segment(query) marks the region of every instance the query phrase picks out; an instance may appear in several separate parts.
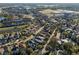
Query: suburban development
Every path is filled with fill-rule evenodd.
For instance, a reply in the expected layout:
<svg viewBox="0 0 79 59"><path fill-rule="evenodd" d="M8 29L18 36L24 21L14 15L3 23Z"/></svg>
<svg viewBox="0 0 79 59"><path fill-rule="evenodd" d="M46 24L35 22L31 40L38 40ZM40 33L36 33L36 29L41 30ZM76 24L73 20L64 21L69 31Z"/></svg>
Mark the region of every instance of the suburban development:
<svg viewBox="0 0 79 59"><path fill-rule="evenodd" d="M32 4L23 3L25 4L10 4L6 3L8 4L0 4L0 55L79 55L79 4L58 4L54 3L53 5L53 3L47 4L49 3L41 4L43 3L34 4L30 3Z"/></svg>

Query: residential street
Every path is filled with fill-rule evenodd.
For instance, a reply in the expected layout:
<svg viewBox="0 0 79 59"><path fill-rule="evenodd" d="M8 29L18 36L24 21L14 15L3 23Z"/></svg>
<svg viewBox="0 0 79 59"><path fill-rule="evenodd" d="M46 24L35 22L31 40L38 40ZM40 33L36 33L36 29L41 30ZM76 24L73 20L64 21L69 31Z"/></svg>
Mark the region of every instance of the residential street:
<svg viewBox="0 0 79 59"><path fill-rule="evenodd" d="M47 51L45 50L47 46L51 40L52 38L55 34L53 33L55 33L57 28L56 28L50 36L50 37L47 42L44 46L43 50L42 48L42 54L43 54Z"/></svg>
<svg viewBox="0 0 79 59"><path fill-rule="evenodd" d="M30 40L35 36L32 35L26 39L23 41L23 40L19 42L16 40L15 42L11 43L11 42L3 45L1 46L6 46L11 45L15 43L26 42L29 40ZM42 28L38 28L40 29L36 31L35 34L36 35L41 31L43 30L44 26L40 27ZM29 28L32 26L28 27Z"/></svg>

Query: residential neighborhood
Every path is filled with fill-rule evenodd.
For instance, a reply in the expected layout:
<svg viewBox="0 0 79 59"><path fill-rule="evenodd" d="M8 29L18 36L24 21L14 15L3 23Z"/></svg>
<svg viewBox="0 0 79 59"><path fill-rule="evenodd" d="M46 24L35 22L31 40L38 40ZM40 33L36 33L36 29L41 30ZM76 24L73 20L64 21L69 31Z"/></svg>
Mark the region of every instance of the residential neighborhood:
<svg viewBox="0 0 79 59"><path fill-rule="evenodd" d="M73 5L65 5L61 6L61 4L43 4L37 3L39 4L15 4L7 7L7 6L0 7L0 55L79 55L79 11L77 6L77 8L75 7L69 8Z"/></svg>

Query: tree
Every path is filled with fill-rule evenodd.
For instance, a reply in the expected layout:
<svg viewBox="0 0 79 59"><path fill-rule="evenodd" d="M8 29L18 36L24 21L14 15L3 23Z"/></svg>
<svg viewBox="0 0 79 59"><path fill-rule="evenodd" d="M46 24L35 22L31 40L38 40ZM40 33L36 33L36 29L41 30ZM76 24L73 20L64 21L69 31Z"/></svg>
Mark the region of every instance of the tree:
<svg viewBox="0 0 79 59"><path fill-rule="evenodd" d="M72 51L73 48L73 44L70 42L66 43L65 44L64 42L63 47L67 53L68 54L72 54L73 49Z"/></svg>
<svg viewBox="0 0 79 59"><path fill-rule="evenodd" d="M21 47L19 47L19 51L20 55L25 55L26 53L26 49Z"/></svg>
<svg viewBox="0 0 79 59"><path fill-rule="evenodd" d="M5 25L1 23L0 22L0 27L3 27Z"/></svg>
<svg viewBox="0 0 79 59"><path fill-rule="evenodd" d="M76 36L76 39L74 40L79 46L79 36Z"/></svg>
<svg viewBox="0 0 79 59"><path fill-rule="evenodd" d="M63 35L65 35L65 37L71 38L72 34L72 31L68 30L66 31L65 32L64 30Z"/></svg>
<svg viewBox="0 0 79 59"><path fill-rule="evenodd" d="M26 51L26 52L29 56L33 51L33 49L31 48L27 48Z"/></svg>
<svg viewBox="0 0 79 59"><path fill-rule="evenodd" d="M42 49L44 47L42 45L38 45L37 47L38 49Z"/></svg>

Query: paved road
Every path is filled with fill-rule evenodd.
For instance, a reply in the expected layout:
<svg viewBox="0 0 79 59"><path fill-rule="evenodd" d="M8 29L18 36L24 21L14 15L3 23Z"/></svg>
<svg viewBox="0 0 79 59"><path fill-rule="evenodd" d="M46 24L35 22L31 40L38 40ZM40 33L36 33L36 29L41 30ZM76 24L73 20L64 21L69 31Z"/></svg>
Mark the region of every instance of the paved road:
<svg viewBox="0 0 79 59"><path fill-rule="evenodd" d="M41 53L43 54L47 51L45 50L47 46L51 40L51 39L54 35L54 33L55 33L57 28L56 28L51 35L47 42L44 46L44 48L43 48Z"/></svg>
<svg viewBox="0 0 79 59"><path fill-rule="evenodd" d="M7 43L1 46L11 45L14 44L10 42L8 43ZM26 29L30 29L33 25L32 23L32 25L26 28ZM17 41L16 39L15 44Z"/></svg>
<svg viewBox="0 0 79 59"><path fill-rule="evenodd" d="M32 39L34 36L32 34L31 36L24 40L19 42L17 40L13 43L11 43L11 42L1 46L4 46L11 45L15 43L25 42ZM36 36L40 31L42 31L45 26L42 26L40 29L35 32Z"/></svg>
<svg viewBox="0 0 79 59"><path fill-rule="evenodd" d="M43 26L38 30L36 31L35 35L36 35L41 31L42 31L45 26ZM25 42L32 39L33 38L35 37L32 35L25 40L23 41Z"/></svg>

